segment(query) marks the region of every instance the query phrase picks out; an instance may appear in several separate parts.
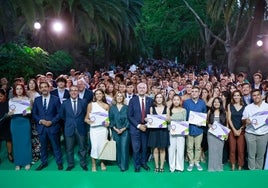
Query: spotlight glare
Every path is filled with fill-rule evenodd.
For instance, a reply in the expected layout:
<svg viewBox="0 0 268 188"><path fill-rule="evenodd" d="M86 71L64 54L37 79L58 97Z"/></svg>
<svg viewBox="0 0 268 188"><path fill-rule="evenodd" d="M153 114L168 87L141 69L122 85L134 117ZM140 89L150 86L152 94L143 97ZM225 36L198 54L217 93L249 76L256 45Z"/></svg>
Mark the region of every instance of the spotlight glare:
<svg viewBox="0 0 268 188"><path fill-rule="evenodd" d="M53 23L52 27L55 32L60 33L63 31L63 26L62 22L58 21L57 21Z"/></svg>
<svg viewBox="0 0 268 188"><path fill-rule="evenodd" d="M41 28L41 24L39 22L35 22L34 24L34 28L38 30Z"/></svg>
<svg viewBox="0 0 268 188"><path fill-rule="evenodd" d="M258 40L257 42L257 46L261 47L262 45L263 47L263 41L262 40Z"/></svg>

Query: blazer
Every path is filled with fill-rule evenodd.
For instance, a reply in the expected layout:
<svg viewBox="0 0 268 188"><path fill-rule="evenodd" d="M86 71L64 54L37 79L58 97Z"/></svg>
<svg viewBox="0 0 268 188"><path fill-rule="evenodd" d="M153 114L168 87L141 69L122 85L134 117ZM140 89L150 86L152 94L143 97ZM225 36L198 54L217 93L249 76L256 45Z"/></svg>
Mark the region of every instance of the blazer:
<svg viewBox="0 0 268 188"><path fill-rule="evenodd" d="M128 108L129 106L128 113L128 117L130 124L130 134L139 134L140 132L141 131L137 128L138 124L141 124L141 108L139 100L139 96L133 96L129 103ZM150 107L151 107L153 103L153 99L149 97L145 97L145 113L146 115L150 113Z"/></svg>
<svg viewBox="0 0 268 188"><path fill-rule="evenodd" d="M65 88L63 98L66 99L70 98L70 95L68 90L66 89ZM55 89L51 91L50 94L55 96L59 97L58 90L59 89Z"/></svg>
<svg viewBox="0 0 268 188"><path fill-rule="evenodd" d="M35 99L33 104L32 115L33 118L37 126L37 130L39 134L42 134L44 130L44 128L48 128L49 133L53 134L57 134L60 130L59 119L60 121L60 113L59 115L61 105L60 100L58 97L51 95L50 94L50 99L48 103L47 111L45 112L43 108L43 96L40 96ZM52 125L50 127L46 127L43 125L39 124L39 123L41 119L52 121Z"/></svg>
<svg viewBox="0 0 268 188"><path fill-rule="evenodd" d="M93 94L92 90L88 89L87 90L86 88L84 93L83 100L84 98L87 102L88 103L92 102L93 98Z"/></svg>
<svg viewBox="0 0 268 188"><path fill-rule="evenodd" d="M87 126L84 120L86 114L87 106L87 101L84 99L79 99L78 97L77 106L77 112L78 113L74 114L72 106L72 100L73 99L69 98L62 103L60 111L60 116L64 121L64 132L65 136L73 136L73 135L75 132L75 128L77 128L78 132L81 136L85 136L87 133Z"/></svg>

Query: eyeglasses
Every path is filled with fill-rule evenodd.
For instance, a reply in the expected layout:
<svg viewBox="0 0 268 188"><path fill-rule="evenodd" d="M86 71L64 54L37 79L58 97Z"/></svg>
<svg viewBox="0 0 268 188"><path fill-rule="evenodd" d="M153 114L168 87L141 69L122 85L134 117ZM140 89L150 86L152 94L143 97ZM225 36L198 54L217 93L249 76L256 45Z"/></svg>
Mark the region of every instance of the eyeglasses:
<svg viewBox="0 0 268 188"><path fill-rule="evenodd" d="M69 91L75 92L79 91L77 90L72 89Z"/></svg>

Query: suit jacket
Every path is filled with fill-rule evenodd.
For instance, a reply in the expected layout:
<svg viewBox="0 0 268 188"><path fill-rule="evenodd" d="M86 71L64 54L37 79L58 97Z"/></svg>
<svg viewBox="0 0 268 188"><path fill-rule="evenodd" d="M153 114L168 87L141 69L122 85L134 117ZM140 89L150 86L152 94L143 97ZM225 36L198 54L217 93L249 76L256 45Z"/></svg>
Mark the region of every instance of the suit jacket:
<svg viewBox="0 0 268 188"><path fill-rule="evenodd" d="M62 103L60 112L60 116L64 121L64 134L67 136L73 136L74 132L75 134L75 129L76 127L78 131L81 136L85 136L87 133L87 126L84 120L86 114L87 106L87 101L84 99L78 99L77 104L77 112L78 113L74 114L72 106L72 100L73 99L69 98Z"/></svg>
<svg viewBox="0 0 268 188"><path fill-rule="evenodd" d="M34 101L32 112L32 116L37 125L37 130L39 134L42 134L44 129L44 128L48 128L50 134L57 134L60 130L59 119L60 121L60 113L59 115L60 107L61 105L60 100L58 97L51 95L50 94L50 99L48 103L47 110L46 112L44 111L43 106L43 96L41 96L37 97ZM52 125L50 127L46 127L43 125L39 124L39 121L42 119L52 121Z"/></svg>
<svg viewBox="0 0 268 188"><path fill-rule="evenodd" d="M129 103L128 117L130 124L130 134L139 134L140 132L141 131L137 128L138 124L141 124L141 108L139 100L139 96L133 96ZM149 97L146 97L145 100L145 114L149 114L150 112L150 107L151 107L153 103L153 99Z"/></svg>
<svg viewBox="0 0 268 188"><path fill-rule="evenodd" d="M242 98L244 105L247 105L252 103L253 101L252 97L250 95L250 98L248 102L245 98L245 96L242 96Z"/></svg>
<svg viewBox="0 0 268 188"><path fill-rule="evenodd" d="M88 103L92 102L93 98L93 94L92 90L88 89L87 90L86 88L84 93L83 100L84 98L87 102Z"/></svg>
<svg viewBox="0 0 268 188"><path fill-rule="evenodd" d="M66 89L65 88L63 98L65 99L69 99L70 97L69 91ZM58 90L59 89L55 89L51 91L50 94L55 96L59 97Z"/></svg>

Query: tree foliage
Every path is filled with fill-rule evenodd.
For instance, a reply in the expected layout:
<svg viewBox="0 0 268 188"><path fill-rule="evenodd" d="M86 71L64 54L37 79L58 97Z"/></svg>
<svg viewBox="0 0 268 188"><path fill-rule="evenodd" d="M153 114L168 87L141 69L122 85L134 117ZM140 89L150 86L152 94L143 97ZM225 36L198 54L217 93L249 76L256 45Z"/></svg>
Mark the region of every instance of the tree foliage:
<svg viewBox="0 0 268 188"><path fill-rule="evenodd" d="M1 77L7 77L8 79L12 79L16 77L23 77L26 79L33 77L40 73L46 74L44 73L48 71L53 71L54 74L57 75L64 73L68 70L73 66L73 61L69 54L63 51L59 51L51 55L42 49L38 47L31 48L27 46L11 43L7 43L0 46L0 68L1 66L0 73Z"/></svg>

